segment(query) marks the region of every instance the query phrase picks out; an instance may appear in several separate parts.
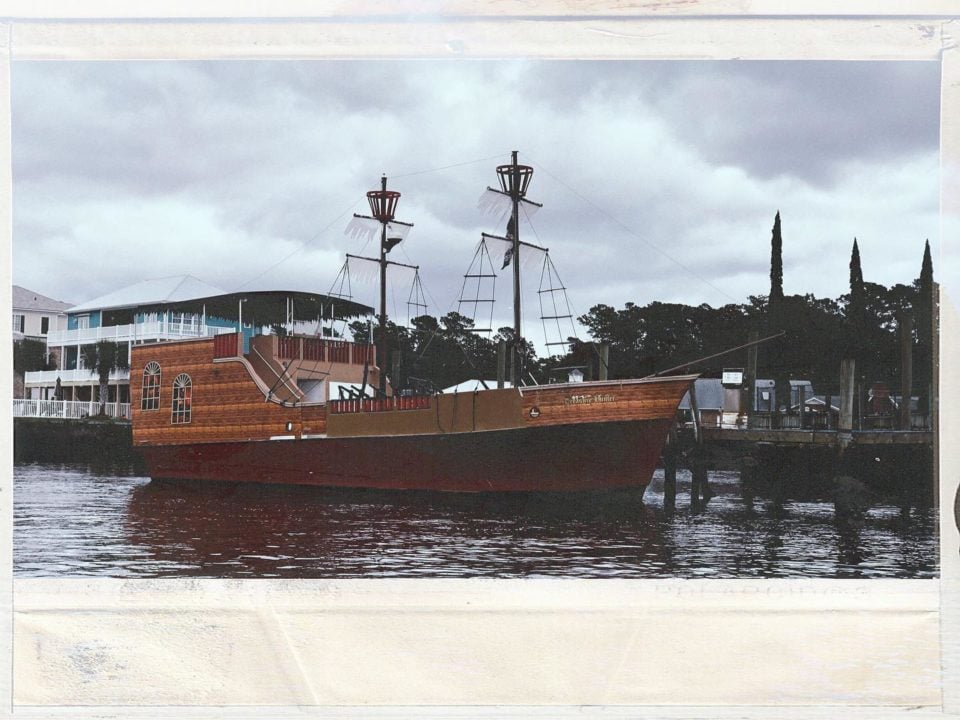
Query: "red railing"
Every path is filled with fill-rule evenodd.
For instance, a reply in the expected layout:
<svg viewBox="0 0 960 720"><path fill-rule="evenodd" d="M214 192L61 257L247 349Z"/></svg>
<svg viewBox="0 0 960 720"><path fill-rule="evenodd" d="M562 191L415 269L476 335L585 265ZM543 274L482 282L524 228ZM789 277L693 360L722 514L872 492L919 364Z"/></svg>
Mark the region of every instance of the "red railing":
<svg viewBox="0 0 960 720"><path fill-rule="evenodd" d="M280 336L278 339L278 347L277 354L278 358L289 359L299 358L300 354L300 338L285 336Z"/></svg>
<svg viewBox="0 0 960 720"><path fill-rule="evenodd" d="M343 341L326 341L327 361L335 363L343 363L348 364L350 361L350 343Z"/></svg>
<svg viewBox="0 0 960 720"><path fill-rule="evenodd" d="M310 361L321 362L325 360L324 345L324 341L316 338L305 338L303 342L303 360Z"/></svg>
<svg viewBox="0 0 960 720"><path fill-rule="evenodd" d="M355 364L374 363L374 346L367 344L356 344L351 342L316 338L304 338L293 336L278 336L277 341L277 357L284 360L301 359L305 361ZM239 333L214 335L214 352L216 358L236 357L240 354L239 347Z"/></svg>
<svg viewBox="0 0 960 720"><path fill-rule="evenodd" d="M373 346L369 345L353 344L353 355L352 362L355 364L362 364L366 363L373 364L374 359Z"/></svg>
<svg viewBox="0 0 960 720"><path fill-rule="evenodd" d="M237 357L239 354L239 333L228 333L224 334L219 334L214 336L214 358L220 358Z"/></svg>
<svg viewBox="0 0 960 720"><path fill-rule="evenodd" d="M377 412L427 409L431 408L431 396L421 395L417 396L397 396L386 398L375 398L336 400L330 401L329 407L331 414L340 414L366 412Z"/></svg>

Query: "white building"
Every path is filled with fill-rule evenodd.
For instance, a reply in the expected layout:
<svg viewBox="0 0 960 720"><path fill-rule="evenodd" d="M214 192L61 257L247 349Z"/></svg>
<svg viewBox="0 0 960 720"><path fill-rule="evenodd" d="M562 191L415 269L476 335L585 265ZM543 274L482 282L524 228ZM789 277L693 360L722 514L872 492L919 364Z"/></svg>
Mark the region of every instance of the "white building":
<svg viewBox="0 0 960 720"><path fill-rule="evenodd" d="M69 402L98 403L99 378L92 369L86 368L83 347L107 340L127 346L127 358L132 344L188 337L195 337L236 330L235 323L207 319L203 313L174 312L168 307L200 298L224 295L224 291L188 275L182 275L143 281L69 308L62 323L45 334L50 359L56 369L26 373L24 380L27 398L35 400L52 400L59 389L60 399ZM119 409L129 401L129 370L116 370L110 373L108 401L120 415L126 414Z"/></svg>
<svg viewBox="0 0 960 720"><path fill-rule="evenodd" d="M14 284L12 291L12 299L13 341L30 338L44 340L50 332L65 329L67 322L66 310L71 307L69 303L61 302Z"/></svg>

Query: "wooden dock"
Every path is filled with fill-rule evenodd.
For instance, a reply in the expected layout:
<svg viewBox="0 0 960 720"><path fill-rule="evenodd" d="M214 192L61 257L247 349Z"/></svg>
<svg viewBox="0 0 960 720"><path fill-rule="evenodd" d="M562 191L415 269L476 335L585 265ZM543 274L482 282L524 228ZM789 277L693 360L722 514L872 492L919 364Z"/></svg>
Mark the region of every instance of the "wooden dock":
<svg viewBox="0 0 960 720"><path fill-rule="evenodd" d="M751 429L702 427L703 441L708 443L715 442L731 442L768 443L778 445L831 445L839 447L848 445L933 445L933 432L928 430L923 431L905 430L855 430L846 432L837 430L805 429Z"/></svg>

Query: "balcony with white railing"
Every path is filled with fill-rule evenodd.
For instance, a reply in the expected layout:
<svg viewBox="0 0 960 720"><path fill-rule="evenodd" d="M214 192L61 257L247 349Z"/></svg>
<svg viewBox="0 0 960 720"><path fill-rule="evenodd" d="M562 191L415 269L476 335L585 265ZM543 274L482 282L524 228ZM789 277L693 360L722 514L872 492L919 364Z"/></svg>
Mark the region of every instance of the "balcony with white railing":
<svg viewBox="0 0 960 720"><path fill-rule="evenodd" d="M99 375L90 369L82 369L37 371L32 371L24 373L24 381L26 386L54 386L58 377L63 385L72 384L90 386L99 384ZM110 382L114 383L121 382L125 383L129 381L129 370L112 370L109 376Z"/></svg>
<svg viewBox="0 0 960 720"><path fill-rule="evenodd" d="M13 417L38 417L72 419L80 419L98 415L100 411L100 401L69 401L26 399L13 399ZM120 419L131 419L130 403L107 402L104 408L107 416Z"/></svg>
<svg viewBox="0 0 960 720"><path fill-rule="evenodd" d="M196 322L170 322L163 318L156 320L120 325L52 331L47 334L47 347L55 346L91 344L103 340L118 342L133 342L167 340L210 336L222 333L236 332L235 328L218 327Z"/></svg>

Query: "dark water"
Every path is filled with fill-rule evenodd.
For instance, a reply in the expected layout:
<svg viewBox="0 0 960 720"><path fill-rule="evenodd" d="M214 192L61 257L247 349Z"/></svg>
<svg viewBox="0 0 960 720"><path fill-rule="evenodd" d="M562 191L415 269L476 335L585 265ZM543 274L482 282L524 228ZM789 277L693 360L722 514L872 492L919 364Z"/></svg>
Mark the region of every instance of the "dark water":
<svg viewBox="0 0 960 720"><path fill-rule="evenodd" d="M716 495L700 510L690 508L689 475L679 471L676 509L665 509L660 470L641 501L637 495L562 502L542 497L507 499L328 491L312 488L162 482L75 466L21 465L14 467L14 572L18 577L83 576L144 577L544 577L828 577L929 578L938 574L937 512L928 506L912 507L870 492L859 495L859 510L837 514L832 498L778 499L745 496L736 472L713 472L709 478Z"/></svg>

